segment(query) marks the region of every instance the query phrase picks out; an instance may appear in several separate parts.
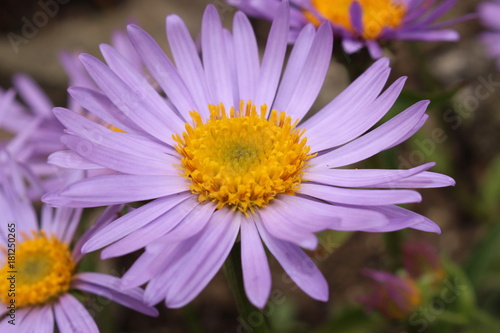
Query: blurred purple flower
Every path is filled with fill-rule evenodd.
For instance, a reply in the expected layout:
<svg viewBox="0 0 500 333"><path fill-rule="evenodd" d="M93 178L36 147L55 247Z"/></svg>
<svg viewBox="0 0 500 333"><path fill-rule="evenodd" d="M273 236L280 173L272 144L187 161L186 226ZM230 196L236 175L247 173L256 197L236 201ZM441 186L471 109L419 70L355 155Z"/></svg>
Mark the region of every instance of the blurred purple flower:
<svg viewBox="0 0 500 333"><path fill-rule="evenodd" d="M54 332L56 322L60 333L73 333L76 329L83 332L99 332L93 318L80 302L69 291L78 290L102 296L147 315L157 316L157 310L143 303L143 289L135 288L124 291L120 289L120 279L109 275L89 272L75 272L78 263L83 256L80 250L83 243L91 236L93 232L109 223L119 211L119 206L109 207L98 219L94 227L86 232L77 242L70 252L70 247L83 209L63 208L53 208L47 205L42 205L39 221L31 202L27 198L22 176L22 171L5 150L0 150L0 223L2 227L0 231L0 248L3 253L0 259L0 271L2 278L0 282L0 332L11 332L14 326L24 332ZM15 296L10 293L11 283L15 283ZM15 258L8 261L8 255Z"/></svg>
<svg viewBox="0 0 500 333"><path fill-rule="evenodd" d="M344 51L351 54L366 46L373 59L380 58L382 54L380 42L395 40L442 41L455 41L459 39L458 32L446 28L452 25L471 18L472 14L444 22L436 22L454 6L457 0L359 0L344 0L340 1L320 0L290 0L291 5L291 25L290 42L294 42L305 25L312 23L317 26L326 21L331 23L336 34L341 37ZM227 0L228 3L237 7L251 16L271 20L276 14L281 0Z"/></svg>
<svg viewBox="0 0 500 333"><path fill-rule="evenodd" d="M146 251L125 275L124 284L131 287L148 283L144 300L154 305L164 299L168 307L181 307L197 296L219 270L240 233L244 284L249 300L258 307L264 307L271 289L271 275L262 241L300 288L313 298L325 301L328 297L327 283L312 261L301 248L315 249L318 241L314 233L325 229L382 232L408 228L440 233L439 227L429 219L396 205L422 200L417 191L399 189L452 186L455 182L447 176L426 171L435 164L430 163L408 170L371 170L340 168L364 160L409 138L423 125L428 101L419 102L377 128L370 130L392 107L404 85L405 78L400 78L383 92L390 70L387 58L379 60L341 94L309 119L303 120L318 95L329 66L333 42L331 25L323 24L317 31L309 25L299 34L280 83L287 45L290 17L288 3L283 3L273 23L263 59L260 63L256 39L248 18L240 12L235 15L232 34L223 28L214 6L207 6L202 23L202 61L184 22L175 15L167 16L167 34L175 66L150 35L135 25L128 26L129 36L140 57L163 90L169 102L110 45L100 46L107 65L89 55L81 55L82 63L102 92L78 87L69 90L75 100L99 118L125 132L114 131L66 109L56 108L53 112L68 130L62 140L71 150L52 154L49 161L61 167L73 167L65 161L86 159L79 168L115 170L113 174L88 178L46 195L42 200L56 206L89 207L153 200L107 225L84 245L83 250L89 252L105 247L102 257L119 256L146 247Z"/></svg>
<svg viewBox="0 0 500 333"><path fill-rule="evenodd" d="M405 269L412 278L417 279L426 274L433 274L436 280L441 281L444 277L444 271L438 254L436 248L427 241L422 239L418 240L412 240L408 241L403 244L403 261Z"/></svg>
<svg viewBox="0 0 500 333"><path fill-rule="evenodd" d="M497 59L497 68L500 70L500 1L496 0L492 0L494 1L483 2L479 5L478 12L482 23L489 31L482 34L481 38L485 46L490 57Z"/></svg>
<svg viewBox="0 0 500 333"><path fill-rule="evenodd" d="M373 285L373 290L371 294L360 300L366 307L368 311L379 311L386 317L390 319L402 319L411 314L421 303L421 293L415 282L410 278L400 277L387 272L367 269L362 273L372 279Z"/></svg>

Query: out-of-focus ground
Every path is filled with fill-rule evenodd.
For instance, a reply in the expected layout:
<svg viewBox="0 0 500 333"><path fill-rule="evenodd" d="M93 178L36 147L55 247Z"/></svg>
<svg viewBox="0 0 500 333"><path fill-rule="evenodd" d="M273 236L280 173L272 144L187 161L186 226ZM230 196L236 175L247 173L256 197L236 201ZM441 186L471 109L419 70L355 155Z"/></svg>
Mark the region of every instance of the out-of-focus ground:
<svg viewBox="0 0 500 333"><path fill-rule="evenodd" d="M443 87L449 90L462 86L453 104L428 109L432 117L422 131L424 139L436 128L441 128L447 133L447 141L430 143L426 141L408 143L400 156L414 165L429 161L436 151L446 153L450 165L444 169L457 179L456 189L423 190L423 203L410 207L437 222L443 229L442 235L428 235L421 232L411 232L411 237L426 237L458 263L466 261L471 249L487 232L487 227L473 216L467 204L468 195L473 197L485 171L499 153L500 125L500 95L496 89L487 99L481 100L477 107L464 111L459 107L469 100L481 78L492 76L494 81L500 82L500 75L486 56L477 36L481 28L477 22L471 21L457 26L463 38L457 43L434 43L426 45L418 44L420 55L408 43L397 43L391 63L394 69L391 80L403 75L409 76L407 87L422 94L433 89L433 83L424 82L422 67L435 76ZM57 7L57 13L42 27L15 50L7 37L9 32L21 36L25 18L31 21L43 8L35 1L2 1L0 8L0 87L10 87L12 74L23 72L29 74L43 86L56 105L65 106L66 77L58 60L58 53L64 50L83 51L99 56L99 43L109 43L111 34L117 29L123 29L128 22L137 23L152 35L167 50L164 24L166 15L174 13L183 18L194 35L199 33L204 6L213 2L222 13L225 24L229 26L234 10L220 1L186 0L182 1L160 0L128 0L60 1L68 3ZM325 248L314 255L330 286L330 300L327 304L314 301L307 297L290 282L274 259L270 259L273 270L273 287L275 306L270 308L276 317L282 312L286 322L290 320L290 313L294 313L294 325L300 327L303 323L313 327L338 310L337 304L353 303L366 292L367 282L360 274L360 269L367 267L378 268L385 264L383 234L356 233L340 246L328 241L324 244ZM98 310L96 317L104 332L234 332L239 330L236 307L224 278L221 272L192 304L183 309L171 310L159 305L161 316L157 318L148 318L116 305L110 305L104 310ZM315 108L324 105L348 85L348 76L340 64L333 64ZM455 16L473 11L478 1L461 1L449 16ZM104 270L117 271L113 267L130 264L132 257L116 261L107 261L100 264ZM267 23L254 21L258 36L266 36ZM457 118L442 118L447 108L453 108ZM425 160L411 161L411 157L423 156ZM423 153L411 155L416 150Z"/></svg>

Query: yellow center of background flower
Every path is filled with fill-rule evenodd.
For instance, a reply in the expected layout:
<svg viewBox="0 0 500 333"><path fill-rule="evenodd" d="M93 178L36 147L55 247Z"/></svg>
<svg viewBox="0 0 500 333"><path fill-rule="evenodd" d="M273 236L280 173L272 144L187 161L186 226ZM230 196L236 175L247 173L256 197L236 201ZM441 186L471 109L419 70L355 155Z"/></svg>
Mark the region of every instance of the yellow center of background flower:
<svg viewBox="0 0 500 333"><path fill-rule="evenodd" d="M4 265L0 270L0 302L9 304L14 299L16 307L18 307L41 304L45 303L68 291L73 275L73 271L75 267L72 257L67 245L62 243L55 237L47 237L42 230L38 235L34 233L34 237L26 240L18 244L15 252L14 259Z"/></svg>
<svg viewBox="0 0 500 333"><path fill-rule="evenodd" d="M377 39L385 27L398 28L401 24L406 12L404 5L398 1L390 0L356 0L361 5L362 9L362 13L363 31L360 36L366 39ZM355 32L351 22L349 11L350 6L355 0L339 0L334 1L326 0L311 0L312 6L325 18L329 20L332 24L340 26L354 33ZM313 13L306 11L305 14L307 19L316 25L321 23Z"/></svg>
<svg viewBox="0 0 500 333"><path fill-rule="evenodd" d="M180 167L183 171L183 176L191 180L190 190L198 196L200 202L211 201L216 203L218 210L226 206L234 210L239 210L247 215L249 211L253 213L255 208L265 206L278 194L293 194L298 191L309 159L314 155L308 155L310 147L306 145L307 139L302 136L304 131L296 128L297 122L293 123L290 117L284 112L279 113L274 109L266 119L267 107L263 105L258 113L254 104L240 102L240 111L236 111L232 107L228 116L223 105L217 106L209 105L211 116L205 124L197 112L191 113L195 126L186 124L186 131L181 135L175 135L174 139L178 144L174 147L183 158Z"/></svg>

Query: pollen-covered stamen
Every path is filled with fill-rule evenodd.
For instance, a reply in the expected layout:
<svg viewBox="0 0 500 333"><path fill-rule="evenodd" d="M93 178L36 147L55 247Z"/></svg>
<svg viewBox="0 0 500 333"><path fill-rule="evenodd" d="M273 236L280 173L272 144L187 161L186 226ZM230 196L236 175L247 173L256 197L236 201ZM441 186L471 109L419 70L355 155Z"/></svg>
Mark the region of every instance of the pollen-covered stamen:
<svg viewBox="0 0 500 333"><path fill-rule="evenodd" d="M27 238L23 241L18 243L14 253L8 253L12 260L8 260L4 266L0 269L0 274L3 278L0 281L0 302L10 304L11 300L15 300L16 307L20 307L32 305L43 304L56 298L61 294L67 292L70 287L75 266L67 244L63 244L56 237L47 237L43 230L38 233L33 232L33 238ZM4 258L9 258L6 254ZM10 280L6 277L12 277Z"/></svg>
<svg viewBox="0 0 500 333"><path fill-rule="evenodd" d="M335 1L325 0L312 0L311 2L316 11L335 25L341 26L365 39L377 39L385 27L396 28L402 24L406 9L402 1L394 0L339 0ZM363 32L356 32L351 22L351 18L349 9L354 1L358 2L362 9L362 14ZM319 25L321 21L312 13L306 10L305 14L307 19L314 24Z"/></svg>
<svg viewBox="0 0 500 333"><path fill-rule="evenodd" d="M273 110L267 119L267 107L263 105L258 113L256 106L250 102L247 104L240 102L240 112L231 108L228 116L223 105L209 106L211 115L205 124L197 112L191 113L195 126L186 124L186 130L182 135L175 135L174 139L177 143L176 150L182 157L181 168L185 177L191 180L190 190L199 196L199 201L214 201L219 209L226 206L244 213L253 212L255 208L265 206L278 194L293 194L298 191L309 160L314 155L309 155L310 148L306 143L307 139L303 137L304 131L296 128L297 122L292 123L291 117Z"/></svg>

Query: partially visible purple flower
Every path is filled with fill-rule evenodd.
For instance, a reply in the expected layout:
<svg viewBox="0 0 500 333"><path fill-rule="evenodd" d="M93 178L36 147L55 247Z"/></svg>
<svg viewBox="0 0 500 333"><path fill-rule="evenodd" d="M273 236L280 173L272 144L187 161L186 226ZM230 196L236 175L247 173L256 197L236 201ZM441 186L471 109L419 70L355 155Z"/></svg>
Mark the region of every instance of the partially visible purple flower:
<svg viewBox="0 0 500 333"><path fill-rule="evenodd" d="M362 273L372 279L373 288L372 293L360 300L366 307L368 311L378 311L386 317L390 319L402 319L411 314L421 303L422 299L421 292L413 279L405 277L400 277L390 273L382 271L366 269Z"/></svg>
<svg viewBox="0 0 500 333"><path fill-rule="evenodd" d="M459 39L458 32L446 28L471 17L467 16L444 22L436 22L454 6L457 0L344 0L337 1L325 0L290 0L291 5L291 28L290 41L294 42L302 28L309 23L319 26L324 21L331 23L336 34L341 37L344 51L351 54L366 46L373 59L380 58L383 54L379 43L394 40L445 41L455 41ZM228 3L237 7L251 16L271 20L276 15L280 0L227 0Z"/></svg>
<svg viewBox="0 0 500 333"><path fill-rule="evenodd" d="M431 274L436 281L441 281L444 277L445 273L436 248L427 241L421 239L419 240L408 240L403 245L402 251L405 270L412 278L417 279L426 274Z"/></svg>
<svg viewBox="0 0 500 333"><path fill-rule="evenodd" d="M489 31L482 34L481 38L485 46L490 57L497 59L497 67L500 71L500 5L500 1L496 0L491 1L483 2L479 5L478 12L482 23Z"/></svg>
<svg viewBox="0 0 500 333"><path fill-rule="evenodd" d="M109 175L88 178L46 195L43 200L56 206L89 207L152 200L99 230L82 248L86 252L103 248L102 257L118 256L146 247L145 251L126 274L125 285L131 287L148 283L144 298L149 305L164 300L168 307L182 307L196 297L219 270L240 234L244 284L249 300L258 307L264 307L271 290L271 277L263 242L298 286L313 298L324 301L328 298L327 282L301 247L314 250L318 242L315 233L326 229L383 232L409 228L440 233L439 227L429 219L396 205L422 200L418 192L403 188L426 188L454 185L452 178L426 171L435 164L430 163L407 170L344 169L400 143L414 134L425 122L427 101L418 102L389 121L373 129L397 100L406 79L401 77L384 91L390 72L388 59L380 59L343 92L309 119L304 118L318 95L330 64L333 41L331 25L325 22L318 30L307 25L299 35L283 74L290 20L288 2L283 2L273 23L262 61L260 61L256 39L248 18L240 12L235 15L232 33L223 28L216 8L207 6L202 23L202 60L183 20L174 15L167 17L167 34L175 65L151 36L135 25L128 26L129 39L167 97L162 96L149 81L108 44L100 47L107 65L86 53L80 56L82 63L100 90L72 87L69 91L78 103L99 118L124 131L120 133L67 109L57 108L53 111L68 131L61 139L71 149L52 154L49 161L61 167L76 167L89 170L108 169Z"/></svg>
<svg viewBox="0 0 500 333"><path fill-rule="evenodd" d="M30 200L27 197L19 165L14 162L6 151L0 149L0 253L0 276L0 332L12 332L13 327L23 332L55 332L56 324L60 333L87 332L99 332L95 322L87 310L70 292L76 290L95 294L109 299L147 315L157 316L157 310L143 303L143 289L135 288L122 291L120 279L106 274L87 272L77 272L77 265L83 256L80 250L83 243L98 229L109 223L119 211L119 206L109 207L98 219L94 227L85 233L70 250L83 209L63 208L53 208L47 205L42 206L39 220ZM15 295L9 292L11 283L15 283ZM12 281L6 277L14 276Z"/></svg>

